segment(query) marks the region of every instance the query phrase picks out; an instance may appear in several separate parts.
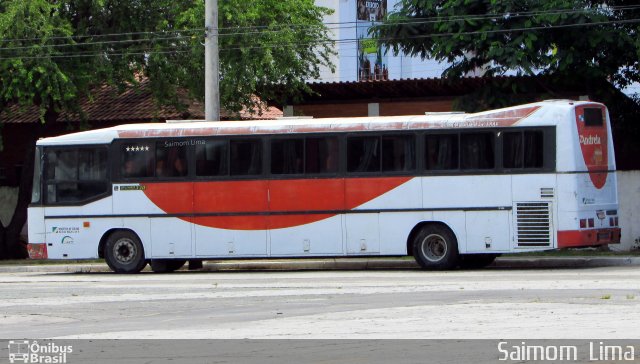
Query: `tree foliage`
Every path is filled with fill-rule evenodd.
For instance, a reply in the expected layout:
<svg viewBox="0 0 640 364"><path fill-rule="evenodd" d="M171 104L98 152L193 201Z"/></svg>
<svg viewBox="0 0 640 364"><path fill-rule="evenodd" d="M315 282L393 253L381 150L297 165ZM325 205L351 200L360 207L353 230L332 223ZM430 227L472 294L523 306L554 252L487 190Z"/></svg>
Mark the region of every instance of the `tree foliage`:
<svg viewBox="0 0 640 364"><path fill-rule="evenodd" d="M52 124L63 110L83 115L79 100L92 97L92 92L102 85L115 86L121 90L135 86L143 76L148 79L158 108L168 104L185 109L185 96L202 100L204 96L204 1L134 0L4 0L0 2L0 113L9 105L37 106L42 124ZM235 113L244 108L259 110L256 98L293 97L306 89L305 79L319 77L320 66L334 67L329 60L333 51L328 31L321 20L333 10L315 6L313 0L224 0L219 6L220 80L221 107ZM12 220L7 227L0 225L0 258L24 255L24 249L16 248L17 234L25 223L32 169L29 157L25 157L19 202ZM287 90L288 94L282 95L281 90Z"/></svg>
<svg viewBox="0 0 640 364"><path fill-rule="evenodd" d="M621 88L640 80L640 41L638 35L640 16L639 1L576 0L551 0L547 1L527 0L403 0L383 24L373 29L378 38L395 52L439 60L451 64L445 71L445 76L458 77L480 68L489 76L500 75L512 70L521 75L548 74L579 75L588 79L606 78Z"/></svg>
<svg viewBox="0 0 640 364"><path fill-rule="evenodd" d="M219 41L221 65L220 70L220 93L222 106L230 111L239 111L244 106L256 107L254 95L273 100L279 97L297 95L300 90L308 91L306 80L320 77L320 66L333 67L329 59L333 55L332 44L327 28L322 24L323 17L333 11L329 9L315 6L313 0L259 0L249 1L234 0L220 2ZM204 50L200 45L201 39L192 38L190 52L181 54L180 66L186 65L184 83L199 99L204 97L204 74L199 70L203 70ZM179 25L186 28L196 28L204 18L204 3L202 2L180 15ZM281 89L290 90L288 95L280 94Z"/></svg>

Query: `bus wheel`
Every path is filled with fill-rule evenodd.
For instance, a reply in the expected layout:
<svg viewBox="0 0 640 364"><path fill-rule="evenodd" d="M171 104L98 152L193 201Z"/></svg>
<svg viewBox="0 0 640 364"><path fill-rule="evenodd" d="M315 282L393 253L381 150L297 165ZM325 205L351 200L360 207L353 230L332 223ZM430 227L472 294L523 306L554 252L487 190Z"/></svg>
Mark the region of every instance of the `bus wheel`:
<svg viewBox="0 0 640 364"><path fill-rule="evenodd" d="M413 248L413 255L420 266L426 269L438 270L451 269L457 266L459 256L458 254L457 241L451 230L446 227L441 225L432 224L423 227L414 239Z"/></svg>
<svg viewBox="0 0 640 364"><path fill-rule="evenodd" d="M495 259L500 255L498 254L464 254L460 256L460 262L459 264L461 268L466 269L477 269L486 267L493 263Z"/></svg>
<svg viewBox="0 0 640 364"><path fill-rule="evenodd" d="M130 231L116 231L110 235L106 242L104 254L106 262L111 269L117 273L139 273L146 265L143 247L138 237Z"/></svg>
<svg viewBox="0 0 640 364"><path fill-rule="evenodd" d="M170 259L152 259L149 264L152 270L156 273L165 273L172 272L176 270L181 268L186 262L186 260Z"/></svg>

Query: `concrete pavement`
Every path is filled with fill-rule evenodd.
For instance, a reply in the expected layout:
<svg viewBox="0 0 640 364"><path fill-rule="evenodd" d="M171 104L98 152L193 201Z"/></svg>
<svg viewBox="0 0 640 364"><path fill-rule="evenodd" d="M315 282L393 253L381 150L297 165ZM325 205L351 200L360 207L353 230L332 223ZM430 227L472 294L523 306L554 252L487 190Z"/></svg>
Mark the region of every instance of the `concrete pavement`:
<svg viewBox="0 0 640 364"><path fill-rule="evenodd" d="M238 271L265 270L269 271L312 270L374 270L397 269L403 270L412 269L418 270L420 266L412 259L388 257L384 258L370 257L357 257L355 258L317 258L295 259L266 259L244 260L209 260L204 262L203 271ZM514 256L500 257L486 269L540 269L587 268L617 266L640 266L640 256L579 256L563 257L529 256L516 257ZM31 265L27 259L24 265L0 265L0 273L37 272L61 272L72 273L111 272L106 263L76 263ZM149 266L144 270L149 271ZM183 269L188 269L186 265Z"/></svg>

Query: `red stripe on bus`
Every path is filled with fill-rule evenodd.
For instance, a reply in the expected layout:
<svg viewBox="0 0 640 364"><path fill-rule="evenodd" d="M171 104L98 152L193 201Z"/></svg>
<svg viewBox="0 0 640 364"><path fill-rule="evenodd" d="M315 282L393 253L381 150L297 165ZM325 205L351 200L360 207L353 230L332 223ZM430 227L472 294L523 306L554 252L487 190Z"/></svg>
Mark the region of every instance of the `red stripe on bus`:
<svg viewBox="0 0 640 364"><path fill-rule="evenodd" d="M240 181L153 183L145 184L144 194L157 206L168 214L207 214L248 213L243 216L196 216L193 220L196 224L209 227L234 230L260 230L286 228L311 223L335 216L335 214L295 214L296 211L305 212L317 211L350 210L378 197L410 180L413 177L387 177L381 178L322 179ZM187 217L183 217L184 221L192 221ZM277 212L288 212L279 216Z"/></svg>
<svg viewBox="0 0 640 364"><path fill-rule="evenodd" d="M594 246L606 244L619 244L621 239L621 228L607 228L605 229L577 230L558 231L557 235L558 237L558 248Z"/></svg>

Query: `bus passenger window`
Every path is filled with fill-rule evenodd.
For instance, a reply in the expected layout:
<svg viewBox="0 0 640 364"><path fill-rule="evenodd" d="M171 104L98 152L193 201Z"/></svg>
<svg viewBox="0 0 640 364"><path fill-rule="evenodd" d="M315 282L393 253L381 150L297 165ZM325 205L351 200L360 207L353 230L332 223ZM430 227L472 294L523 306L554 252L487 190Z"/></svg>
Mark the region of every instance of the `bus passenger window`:
<svg viewBox="0 0 640 364"><path fill-rule="evenodd" d="M433 135L427 135L425 139L425 150L426 170L449 170L458 169L458 134L435 134Z"/></svg>
<svg viewBox="0 0 640 364"><path fill-rule="evenodd" d="M305 174L332 174L338 172L338 166L339 156L338 152L339 145L337 137L311 137L306 139L305 148Z"/></svg>
<svg viewBox="0 0 640 364"><path fill-rule="evenodd" d="M262 174L262 141L259 139L230 140L230 142L230 161L231 175L257 175Z"/></svg>
<svg viewBox="0 0 640 364"><path fill-rule="evenodd" d="M489 132L487 133L465 133L461 134L461 169L493 169L495 165L494 148L494 134Z"/></svg>
<svg viewBox="0 0 640 364"><path fill-rule="evenodd" d="M134 143L125 143L121 148L121 176L126 178L149 177L153 177L153 149L149 145Z"/></svg>
<svg viewBox="0 0 640 364"><path fill-rule="evenodd" d="M544 165L544 135L542 131L524 131L524 168L542 168Z"/></svg>
<svg viewBox="0 0 640 364"><path fill-rule="evenodd" d="M187 164L187 158L186 143L182 141L161 141L156 143L155 164L155 176L161 178L182 177L188 175Z"/></svg>
<svg viewBox="0 0 640 364"><path fill-rule="evenodd" d="M505 132L503 139L503 167L509 169L532 168L542 168L544 163L544 156L543 131L519 131L517 132Z"/></svg>
<svg viewBox="0 0 640 364"><path fill-rule="evenodd" d="M390 172L413 171L415 168L415 137L410 135L403 136L386 136L382 138L382 168L383 172Z"/></svg>
<svg viewBox="0 0 640 364"><path fill-rule="evenodd" d="M196 176L226 176L229 174L228 167L228 144L226 140L209 140L203 145L196 145Z"/></svg>
<svg viewBox="0 0 640 364"><path fill-rule="evenodd" d="M295 139L275 139L271 141L271 174L301 174L304 172L303 165L303 156L304 158L303 148L304 140L300 138Z"/></svg>
<svg viewBox="0 0 640 364"><path fill-rule="evenodd" d="M523 168L523 152L524 148L523 143L523 136L521 132L505 132L503 135L503 168Z"/></svg>
<svg viewBox="0 0 640 364"><path fill-rule="evenodd" d="M376 136L372 137L351 137L347 139L347 172L380 172L380 137Z"/></svg>

